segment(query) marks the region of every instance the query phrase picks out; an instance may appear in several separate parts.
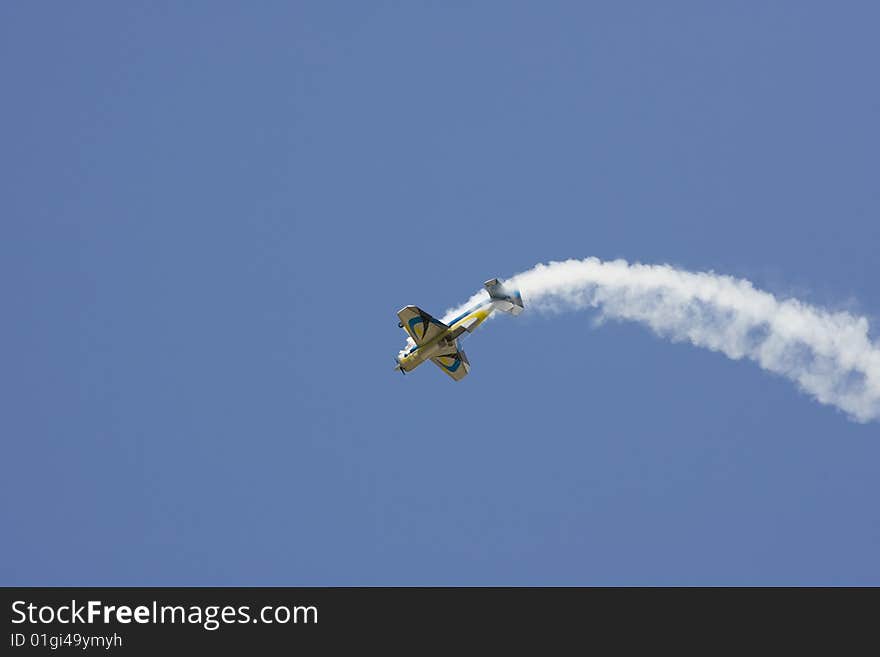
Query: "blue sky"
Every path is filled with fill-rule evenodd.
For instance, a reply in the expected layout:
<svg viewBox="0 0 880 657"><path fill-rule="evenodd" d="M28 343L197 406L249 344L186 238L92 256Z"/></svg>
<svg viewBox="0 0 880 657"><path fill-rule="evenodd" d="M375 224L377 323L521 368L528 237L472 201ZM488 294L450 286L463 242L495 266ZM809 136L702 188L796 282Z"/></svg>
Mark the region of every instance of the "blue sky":
<svg viewBox="0 0 880 657"><path fill-rule="evenodd" d="M594 255L734 274L774 293L880 317L877 257L880 235L877 7L875 3L529 2L375 3L5 3L0 10L0 177L0 289L6 310L0 329L3 456L0 583L10 585L880 584L880 424L856 424L747 362L663 340L638 325L611 323L595 328L591 315L501 317L468 340L471 375L458 385L428 366L404 378L392 371L392 358L404 341L394 313L412 302L439 316L494 276L508 276L542 261Z"/></svg>

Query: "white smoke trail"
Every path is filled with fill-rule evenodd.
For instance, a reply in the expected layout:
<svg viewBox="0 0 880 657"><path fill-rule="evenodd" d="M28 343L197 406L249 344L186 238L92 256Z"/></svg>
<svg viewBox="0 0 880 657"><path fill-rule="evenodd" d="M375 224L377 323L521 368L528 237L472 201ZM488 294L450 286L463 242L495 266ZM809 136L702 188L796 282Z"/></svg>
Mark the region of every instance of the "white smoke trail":
<svg viewBox="0 0 880 657"><path fill-rule="evenodd" d="M792 299L777 299L774 295L754 288L749 281L708 272L693 273L664 265L630 264L623 260L604 262L596 258L541 264L504 282L521 290L527 311L558 312L575 309L597 308L603 317L641 322L661 336L718 351L733 359L748 358L764 369L785 376L821 403L835 406L860 423L880 419L880 344L870 340L868 319L845 312L832 312ZM487 295L483 291L445 316L447 320Z"/></svg>

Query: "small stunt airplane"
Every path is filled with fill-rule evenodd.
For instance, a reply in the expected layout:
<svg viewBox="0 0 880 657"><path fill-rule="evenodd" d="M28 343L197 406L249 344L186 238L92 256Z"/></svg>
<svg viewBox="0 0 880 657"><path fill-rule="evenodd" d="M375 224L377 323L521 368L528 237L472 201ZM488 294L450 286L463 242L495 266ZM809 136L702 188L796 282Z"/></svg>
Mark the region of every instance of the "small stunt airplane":
<svg viewBox="0 0 880 657"><path fill-rule="evenodd" d="M431 360L454 380L459 381L469 373L470 365L464 352L460 347L458 340L465 332L471 333L497 309L516 316L524 309L519 290L508 290L495 278L484 283L490 298L472 307L451 321L448 326L412 304L398 311L399 327L404 329L415 344L409 343L396 359L395 369L404 374L414 369L427 360Z"/></svg>

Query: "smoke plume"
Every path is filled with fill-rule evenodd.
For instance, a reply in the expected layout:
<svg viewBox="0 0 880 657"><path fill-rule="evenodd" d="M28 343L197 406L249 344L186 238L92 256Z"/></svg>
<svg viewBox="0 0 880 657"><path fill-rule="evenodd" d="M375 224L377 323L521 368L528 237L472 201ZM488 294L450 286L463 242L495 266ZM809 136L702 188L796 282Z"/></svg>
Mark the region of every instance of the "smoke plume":
<svg viewBox="0 0 880 657"><path fill-rule="evenodd" d="M845 312L831 312L794 299L781 299L755 288L749 281L709 272L686 272L667 265L630 264L623 260L604 262L594 257L539 265L504 282L521 290L526 310L551 313L590 308L598 310L602 319L632 320L644 324L660 336L720 352L732 359L748 358L766 370L786 377L819 402L838 407L859 423L880 419L880 345L870 339L868 319ZM474 303L489 297L484 290L443 317L447 321Z"/></svg>

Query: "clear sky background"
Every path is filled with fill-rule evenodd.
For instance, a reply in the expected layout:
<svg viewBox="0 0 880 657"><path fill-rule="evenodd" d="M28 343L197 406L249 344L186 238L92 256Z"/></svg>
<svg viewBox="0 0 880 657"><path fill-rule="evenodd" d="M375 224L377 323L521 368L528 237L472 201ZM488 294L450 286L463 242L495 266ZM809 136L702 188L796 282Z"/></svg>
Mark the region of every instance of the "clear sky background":
<svg viewBox="0 0 880 657"><path fill-rule="evenodd" d="M753 364L657 338L643 327L615 322L596 327L591 315L499 317L468 339L471 375L457 385L429 364L405 378L391 370L404 339L395 312L411 302L439 316L495 276L508 276L542 261L594 255L734 274L775 293L870 316L876 340L880 302L880 100L877 2L651 2L289 2L231 3L5 2L0 7L0 250L2 443L0 585L880 584L880 424L856 424Z"/></svg>

